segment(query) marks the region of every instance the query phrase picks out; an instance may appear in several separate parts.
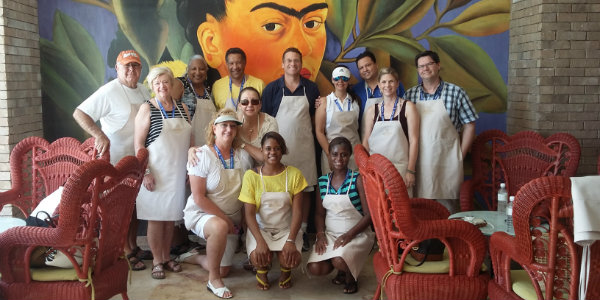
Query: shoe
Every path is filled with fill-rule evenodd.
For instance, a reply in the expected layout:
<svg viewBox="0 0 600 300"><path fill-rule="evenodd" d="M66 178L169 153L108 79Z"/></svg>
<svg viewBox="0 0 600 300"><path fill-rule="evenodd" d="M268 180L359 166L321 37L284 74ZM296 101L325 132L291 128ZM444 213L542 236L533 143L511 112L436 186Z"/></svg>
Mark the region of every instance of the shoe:
<svg viewBox="0 0 600 300"><path fill-rule="evenodd" d="M310 243L308 237L308 236L305 232L303 235L303 239L302 252L307 252L310 248Z"/></svg>
<svg viewBox="0 0 600 300"><path fill-rule="evenodd" d="M198 248L194 248L189 251L182 254L181 254L174 259L175 262L180 263L184 263L186 258L199 254Z"/></svg>
<svg viewBox="0 0 600 300"><path fill-rule="evenodd" d="M163 268L166 270L171 272L178 273L182 271L182 268L180 264L174 260L170 260L168 261L163 263Z"/></svg>
<svg viewBox="0 0 600 300"><path fill-rule="evenodd" d="M229 292L231 295L231 291L225 286L224 286L220 288L215 288L211 283L209 279L207 285L207 290L208 290L214 294L216 296L220 298L227 299L234 297L232 295L228 297L224 297L225 292Z"/></svg>
<svg viewBox="0 0 600 300"><path fill-rule="evenodd" d="M126 256L128 260L129 265L130 263L131 270L136 271L138 271L146 269L146 265L139 259L135 256L137 254L133 252Z"/></svg>

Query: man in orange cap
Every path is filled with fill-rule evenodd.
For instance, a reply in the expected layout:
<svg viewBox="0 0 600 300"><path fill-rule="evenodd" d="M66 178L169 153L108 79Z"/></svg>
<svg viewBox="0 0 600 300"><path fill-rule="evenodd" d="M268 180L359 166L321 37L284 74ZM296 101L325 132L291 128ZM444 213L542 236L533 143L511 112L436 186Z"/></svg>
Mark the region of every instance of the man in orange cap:
<svg viewBox="0 0 600 300"><path fill-rule="evenodd" d="M142 65L139 54L133 50L124 50L118 55L115 67L117 74L117 78L107 83L101 87L78 106L73 113L73 117L84 130L95 138L95 147L100 155L108 150L110 154L110 160L113 165L125 156L135 155L133 142L135 117L141 104L151 97L145 86L137 83L140 78ZM136 242L137 218L134 214L131 223L128 238L125 249L129 255L133 270L140 270L145 269L145 265L134 255L140 252ZM99 119L101 128L96 123Z"/></svg>

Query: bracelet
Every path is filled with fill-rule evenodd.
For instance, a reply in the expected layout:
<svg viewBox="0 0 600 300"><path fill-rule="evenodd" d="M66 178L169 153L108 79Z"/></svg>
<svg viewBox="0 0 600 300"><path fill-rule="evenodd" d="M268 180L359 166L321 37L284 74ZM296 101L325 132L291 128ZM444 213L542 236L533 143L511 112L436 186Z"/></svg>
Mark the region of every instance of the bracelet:
<svg viewBox="0 0 600 300"><path fill-rule="evenodd" d="M289 243L295 244L295 241L291 239L288 238L286 241L287 242L291 242Z"/></svg>
<svg viewBox="0 0 600 300"><path fill-rule="evenodd" d="M408 169L406 171L411 174L415 175L417 173L415 171Z"/></svg>
<svg viewBox="0 0 600 300"><path fill-rule="evenodd" d="M144 176L149 175L151 172L149 168L146 168L144 174Z"/></svg>

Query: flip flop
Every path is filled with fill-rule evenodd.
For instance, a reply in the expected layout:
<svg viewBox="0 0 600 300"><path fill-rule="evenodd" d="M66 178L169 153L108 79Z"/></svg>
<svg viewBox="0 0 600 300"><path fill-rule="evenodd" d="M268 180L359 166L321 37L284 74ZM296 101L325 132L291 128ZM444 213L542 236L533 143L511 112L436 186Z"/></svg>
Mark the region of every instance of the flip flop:
<svg viewBox="0 0 600 300"><path fill-rule="evenodd" d="M256 276L255 274L258 283L257 286L258 289L261 290L265 291L269 289L270 287L269 283L268 282L268 278L266 275L268 272L268 270L258 270L257 268L256 272ZM259 274L264 274L267 278L267 282L263 281L259 276Z"/></svg>
<svg viewBox="0 0 600 300"><path fill-rule="evenodd" d="M220 298L227 299L234 297L232 295L228 297L224 297L225 292L229 292L231 295L231 291L225 286L224 286L220 288L215 288L211 283L209 279L207 285L207 290L208 290L214 294L216 296Z"/></svg>
<svg viewBox="0 0 600 300"><path fill-rule="evenodd" d="M349 283L346 283L343 292L345 294L353 294L357 292L358 290L358 288L357 281L353 281Z"/></svg>
<svg viewBox="0 0 600 300"><path fill-rule="evenodd" d="M346 273L342 271L338 271L337 275L333 278L331 282L336 285L341 285L345 283Z"/></svg>
<svg viewBox="0 0 600 300"><path fill-rule="evenodd" d="M282 274L285 273L289 273L289 276L285 279L281 281L279 281L279 287L282 289L287 289L291 287L292 286L291 281L291 277L292 277L291 273L291 269L284 268L280 268Z"/></svg>

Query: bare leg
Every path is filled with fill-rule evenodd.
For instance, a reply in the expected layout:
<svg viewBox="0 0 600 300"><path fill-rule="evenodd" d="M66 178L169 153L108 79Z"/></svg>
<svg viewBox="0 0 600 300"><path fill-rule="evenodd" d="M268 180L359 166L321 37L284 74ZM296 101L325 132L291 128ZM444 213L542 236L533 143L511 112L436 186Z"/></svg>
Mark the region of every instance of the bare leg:
<svg viewBox="0 0 600 300"><path fill-rule="evenodd" d="M329 274L333 269L333 266L330 260L326 260L322 261L309 263L307 267L310 274L317 276L321 276Z"/></svg>
<svg viewBox="0 0 600 300"><path fill-rule="evenodd" d="M212 217L206 223L203 228L206 239L206 255L200 255L198 261L202 267L209 272L209 277L208 279L215 288L220 288L225 286L222 280L220 263L224 254L227 241L227 236L229 229L228 222L217 217ZM224 296L227 297L232 296L226 292ZM222 270L227 272L228 274L229 270Z"/></svg>
<svg viewBox="0 0 600 300"><path fill-rule="evenodd" d="M351 294L357 292L358 288L356 280L352 275L345 261L340 257L335 257L331 259L333 267L345 273L346 274L345 278L345 282L344 293L349 294Z"/></svg>

